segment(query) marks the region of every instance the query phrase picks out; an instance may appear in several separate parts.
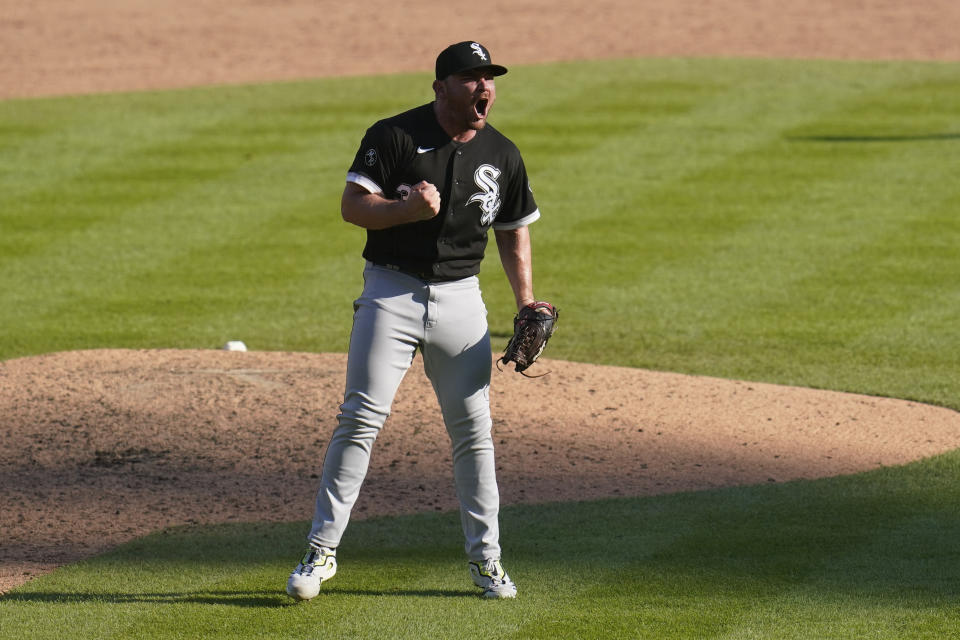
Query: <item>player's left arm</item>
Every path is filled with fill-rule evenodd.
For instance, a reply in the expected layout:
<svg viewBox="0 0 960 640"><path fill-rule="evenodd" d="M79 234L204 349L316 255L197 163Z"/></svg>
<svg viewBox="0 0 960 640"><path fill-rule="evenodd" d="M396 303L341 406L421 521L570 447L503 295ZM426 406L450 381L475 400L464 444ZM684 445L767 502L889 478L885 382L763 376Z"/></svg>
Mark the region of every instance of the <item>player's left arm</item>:
<svg viewBox="0 0 960 640"><path fill-rule="evenodd" d="M532 259L532 251L530 235L528 226L522 226L518 228L502 230L495 229L494 233L502 265L514 294L518 310L536 301L533 292Z"/></svg>
<svg viewBox="0 0 960 640"><path fill-rule="evenodd" d="M524 163L518 151L513 146L510 158L506 164L504 173L510 177L505 182L502 205L499 214L492 225L502 265L514 294L518 310L536 301L533 290L531 235L528 226L540 218L540 213L531 188Z"/></svg>

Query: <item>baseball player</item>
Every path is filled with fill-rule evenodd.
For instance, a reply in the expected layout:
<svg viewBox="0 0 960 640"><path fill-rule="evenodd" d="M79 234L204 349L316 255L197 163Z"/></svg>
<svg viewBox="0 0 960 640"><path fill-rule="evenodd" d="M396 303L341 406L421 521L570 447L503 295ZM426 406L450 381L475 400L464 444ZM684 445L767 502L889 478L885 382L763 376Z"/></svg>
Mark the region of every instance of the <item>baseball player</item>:
<svg viewBox="0 0 960 640"><path fill-rule="evenodd" d="M367 230L363 292L355 302L343 404L326 454L307 551L288 579L286 591L294 599L307 600L317 596L321 583L337 573L336 551L365 477L373 444L390 411L394 396L418 349L437 397L452 446L453 469L470 572L485 598L514 598L518 590L502 566L498 518L499 506L489 405L491 350L486 311L477 279L491 226L506 275L520 308L534 301L528 225L540 217L520 154L514 144L486 122L496 98L494 77L508 73L506 68L492 63L490 52L481 44L467 41L449 46L436 58L435 101L378 122L368 129L347 175L341 206L343 219Z"/></svg>

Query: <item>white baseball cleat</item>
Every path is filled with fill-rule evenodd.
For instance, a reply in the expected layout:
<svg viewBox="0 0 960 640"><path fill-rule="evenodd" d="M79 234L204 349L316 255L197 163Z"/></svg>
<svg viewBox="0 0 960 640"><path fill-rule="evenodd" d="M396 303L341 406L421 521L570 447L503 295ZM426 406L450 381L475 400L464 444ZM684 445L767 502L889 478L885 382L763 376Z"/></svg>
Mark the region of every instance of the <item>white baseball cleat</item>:
<svg viewBox="0 0 960 640"><path fill-rule="evenodd" d="M337 570L337 563L334 549L326 547L315 548L310 547L289 577L286 586L286 593L292 598L302 601L309 600L317 596L322 582L334 576Z"/></svg>
<svg viewBox="0 0 960 640"><path fill-rule="evenodd" d="M470 562L469 567L472 578L475 584L483 590L482 596L486 598L515 598L517 594L517 588L503 568L499 560L488 559L481 562Z"/></svg>

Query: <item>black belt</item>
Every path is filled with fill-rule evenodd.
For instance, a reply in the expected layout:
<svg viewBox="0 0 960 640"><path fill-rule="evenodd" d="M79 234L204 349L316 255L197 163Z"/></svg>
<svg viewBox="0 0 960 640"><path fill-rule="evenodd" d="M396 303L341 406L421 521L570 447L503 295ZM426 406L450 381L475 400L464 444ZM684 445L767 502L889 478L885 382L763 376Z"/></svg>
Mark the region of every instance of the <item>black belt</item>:
<svg viewBox="0 0 960 640"><path fill-rule="evenodd" d="M389 264L370 262L376 266L387 270L394 271L405 274L427 283L433 283L448 282L462 279L470 276L440 276L435 274L432 268L428 270L421 270Z"/></svg>

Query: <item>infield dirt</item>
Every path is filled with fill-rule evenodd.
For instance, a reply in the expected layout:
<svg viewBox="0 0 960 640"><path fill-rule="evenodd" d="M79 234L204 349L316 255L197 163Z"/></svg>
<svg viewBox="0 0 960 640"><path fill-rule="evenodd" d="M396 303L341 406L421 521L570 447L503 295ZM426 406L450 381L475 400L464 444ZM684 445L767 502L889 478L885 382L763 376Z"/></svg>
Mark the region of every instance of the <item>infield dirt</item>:
<svg viewBox="0 0 960 640"><path fill-rule="evenodd" d="M0 98L148 89L430 69L437 50L459 39L481 39L506 66L574 59L643 56L716 56L960 60L960 5L952 0L845 2L837 0L733 0L725 3L637 0L487 2L482 11L467 3L361 3L161 0L149 3L101 0L18 3L3 0L0 24ZM92 351L64 353L0 362L0 531L0 592L42 573L165 526L188 523L308 520L325 444L342 394L344 355L209 351ZM535 381L495 372L492 395L501 490L506 504L635 495L828 476L902 463L960 446L960 413L908 402L853 395L549 360L551 375ZM418 361L403 383L393 414L375 448L372 467L357 510L358 517L456 508L446 439L435 400Z"/></svg>

